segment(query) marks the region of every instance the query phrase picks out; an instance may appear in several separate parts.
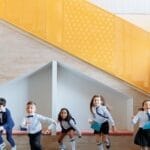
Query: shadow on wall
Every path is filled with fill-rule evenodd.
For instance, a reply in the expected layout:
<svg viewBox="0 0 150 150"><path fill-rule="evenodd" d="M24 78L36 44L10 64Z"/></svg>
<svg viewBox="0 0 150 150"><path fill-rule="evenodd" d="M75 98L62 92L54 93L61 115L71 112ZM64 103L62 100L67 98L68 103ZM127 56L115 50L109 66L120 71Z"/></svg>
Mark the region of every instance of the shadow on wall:
<svg viewBox="0 0 150 150"><path fill-rule="evenodd" d="M116 123L117 129L124 130L132 130L132 127L130 123L130 120L133 113L133 102L132 98L109 87L95 80L84 75L84 74L71 69L66 66L55 61L48 64L29 74L23 76L0 86L0 96L7 98L7 106L11 111L16 124L16 129L19 128L20 123L22 119L25 114L25 107L27 100L34 100L37 104L37 111L42 114L57 119L57 115L59 111L62 107L67 107L75 118L77 123L82 130L91 130L87 120L90 116L89 106L92 96L96 94L100 94L104 96Z"/></svg>

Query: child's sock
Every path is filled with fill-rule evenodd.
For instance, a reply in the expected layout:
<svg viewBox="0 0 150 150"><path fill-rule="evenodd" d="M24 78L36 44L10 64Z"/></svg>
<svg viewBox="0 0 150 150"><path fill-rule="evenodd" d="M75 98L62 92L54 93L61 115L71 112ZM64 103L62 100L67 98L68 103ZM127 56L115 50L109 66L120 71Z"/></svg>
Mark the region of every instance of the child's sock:
<svg viewBox="0 0 150 150"><path fill-rule="evenodd" d="M141 150L149 150L148 147L141 147Z"/></svg>
<svg viewBox="0 0 150 150"><path fill-rule="evenodd" d="M98 148L98 150L104 150L103 143L101 143L101 142L97 144Z"/></svg>
<svg viewBox="0 0 150 150"><path fill-rule="evenodd" d="M105 142L106 148L109 149L111 145L110 140L108 137Z"/></svg>
<svg viewBox="0 0 150 150"><path fill-rule="evenodd" d="M15 144L15 146L10 149L12 150L16 150L17 149L16 146Z"/></svg>
<svg viewBox="0 0 150 150"><path fill-rule="evenodd" d="M76 143L74 138L73 137L70 141L72 150L76 150Z"/></svg>
<svg viewBox="0 0 150 150"><path fill-rule="evenodd" d="M5 147L6 149L6 144L3 142L4 143L0 144L0 150L2 149L3 150Z"/></svg>
<svg viewBox="0 0 150 150"><path fill-rule="evenodd" d="M66 148L66 146L62 143L59 144L59 149L61 150L65 150Z"/></svg>

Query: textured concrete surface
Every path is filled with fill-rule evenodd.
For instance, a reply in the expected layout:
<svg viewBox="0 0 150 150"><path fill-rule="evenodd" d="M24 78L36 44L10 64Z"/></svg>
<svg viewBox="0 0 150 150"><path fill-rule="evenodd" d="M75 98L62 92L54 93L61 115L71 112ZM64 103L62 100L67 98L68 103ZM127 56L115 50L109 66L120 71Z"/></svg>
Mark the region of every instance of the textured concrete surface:
<svg viewBox="0 0 150 150"><path fill-rule="evenodd" d="M0 76L0 83L4 83L5 82L13 79L24 74L34 70L48 63L53 60L56 60L67 65L72 68L85 74L121 92L127 92L130 96L130 93L135 91L136 94L136 90L131 91L132 87L126 83L108 74L103 71L92 66L79 59L78 59L47 43L41 40L36 38L29 34L20 30L9 24L1 20L0 21L0 61L0 69L1 67Z"/></svg>

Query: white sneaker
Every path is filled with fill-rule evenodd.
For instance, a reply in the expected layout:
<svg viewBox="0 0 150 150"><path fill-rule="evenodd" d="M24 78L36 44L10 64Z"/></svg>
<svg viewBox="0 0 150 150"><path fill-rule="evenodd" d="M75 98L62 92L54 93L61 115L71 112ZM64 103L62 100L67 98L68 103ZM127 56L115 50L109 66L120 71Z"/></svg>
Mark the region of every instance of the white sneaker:
<svg viewBox="0 0 150 150"><path fill-rule="evenodd" d="M67 147L63 144L60 144L59 147L60 150L65 150L66 148Z"/></svg>
<svg viewBox="0 0 150 150"><path fill-rule="evenodd" d="M12 150L16 150L16 144L15 146L10 149Z"/></svg>
<svg viewBox="0 0 150 150"><path fill-rule="evenodd" d="M0 150L4 150L6 148L6 144L3 142L4 143L0 144Z"/></svg>

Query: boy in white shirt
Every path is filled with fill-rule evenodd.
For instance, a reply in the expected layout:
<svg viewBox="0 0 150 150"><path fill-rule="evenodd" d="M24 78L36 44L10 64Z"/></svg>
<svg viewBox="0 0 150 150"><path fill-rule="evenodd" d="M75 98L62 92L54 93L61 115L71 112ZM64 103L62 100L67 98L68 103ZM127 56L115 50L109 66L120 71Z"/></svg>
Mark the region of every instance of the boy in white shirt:
<svg viewBox="0 0 150 150"><path fill-rule="evenodd" d="M30 145L31 150L42 150L41 141L42 126L41 122L47 122L51 125L49 125L47 131L46 129L46 133L50 133L50 131L55 130L56 130L56 121L54 119L47 117L41 115L36 113L36 104L34 102L30 101L28 103L27 101L26 109L27 115L23 120L23 121L21 125L22 128L26 128L28 133Z"/></svg>

